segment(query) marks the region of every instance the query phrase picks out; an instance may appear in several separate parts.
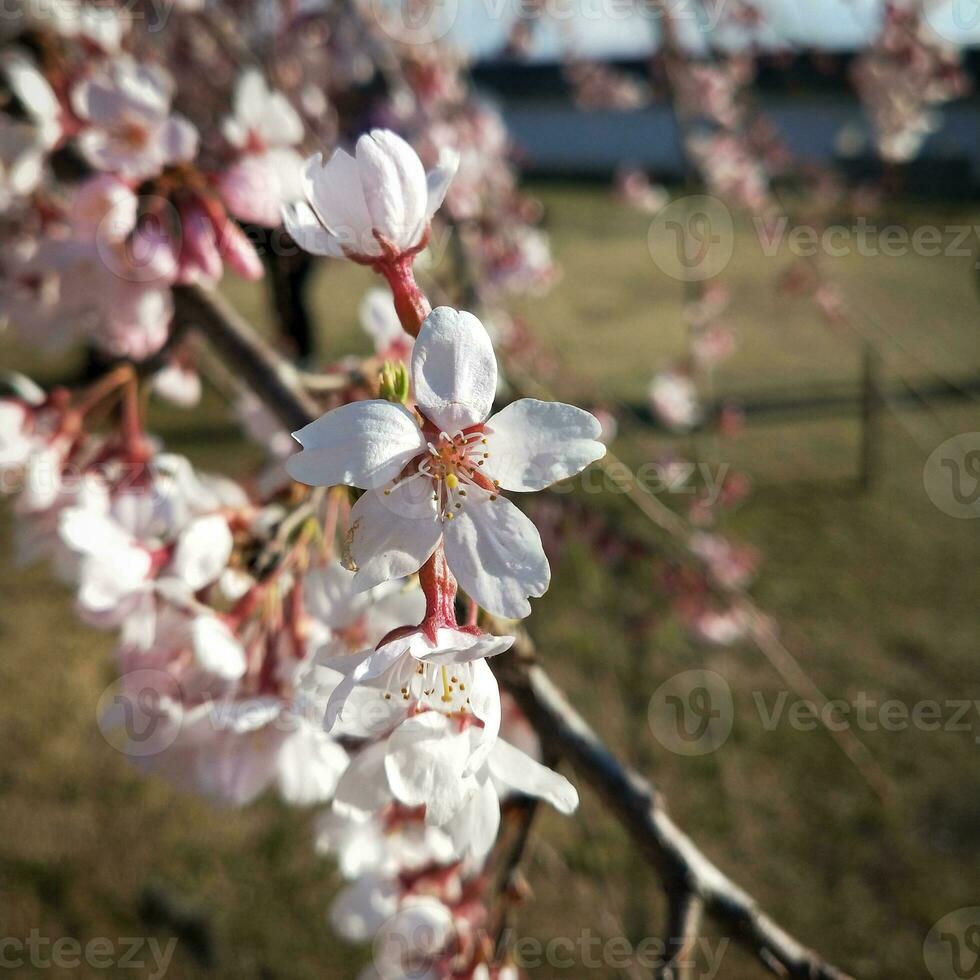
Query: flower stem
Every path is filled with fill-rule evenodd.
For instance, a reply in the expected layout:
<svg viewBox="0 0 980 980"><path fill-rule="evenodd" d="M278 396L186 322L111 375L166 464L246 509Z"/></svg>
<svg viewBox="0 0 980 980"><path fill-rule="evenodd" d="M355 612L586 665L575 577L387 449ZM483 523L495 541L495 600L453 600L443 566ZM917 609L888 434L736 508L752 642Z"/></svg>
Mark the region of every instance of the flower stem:
<svg viewBox="0 0 980 980"><path fill-rule="evenodd" d="M457 583L447 563L443 546L440 542L436 549L419 571L420 584L426 599L426 610L424 622L433 633L439 628L457 628L455 601L457 590Z"/></svg>
<svg viewBox="0 0 980 980"><path fill-rule="evenodd" d="M417 337L423 321L431 310L431 305L415 280L413 267L414 255L409 253L390 260L381 260L374 267L386 278L392 293L395 308L404 331L413 337Z"/></svg>

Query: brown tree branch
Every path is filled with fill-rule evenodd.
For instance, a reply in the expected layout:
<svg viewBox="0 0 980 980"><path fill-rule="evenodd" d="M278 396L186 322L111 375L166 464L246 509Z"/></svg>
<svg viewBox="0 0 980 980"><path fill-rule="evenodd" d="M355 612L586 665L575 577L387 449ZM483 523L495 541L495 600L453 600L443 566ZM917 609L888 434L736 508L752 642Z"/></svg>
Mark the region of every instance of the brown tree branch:
<svg viewBox="0 0 980 980"><path fill-rule="evenodd" d="M206 290L198 286L179 286L174 289L176 322L199 328L236 376L255 392L289 431L301 428L321 413L316 403L299 384L298 373L266 343L220 293Z"/></svg>
<svg viewBox="0 0 980 980"><path fill-rule="evenodd" d="M849 980L848 974L825 962L818 954L799 943L761 910L754 898L721 872L668 816L661 795L647 780L626 765L622 765L536 662L533 644L525 637L519 637L511 657L497 658L498 679L512 695L544 742L569 761L587 781L632 837L650 864L656 869L669 895L690 896L703 903L704 911L730 931L731 937L752 951L775 975L812 980ZM679 918L690 921L688 912Z"/></svg>
<svg viewBox="0 0 980 980"><path fill-rule="evenodd" d="M538 663L531 639L520 635L511 656L498 658L495 665L501 684L509 691L541 738L545 748L573 764L631 836L648 862L658 873L669 897L678 903L668 928L679 931L682 943L689 943L698 923L701 907L776 975L807 980L850 980L849 976L800 943L758 908L757 901L716 867L668 816L661 795L644 777L620 762L558 689ZM220 296L194 285L176 289L178 316L191 320L226 360L229 366L288 428L299 428L316 418L319 409L299 383L297 375Z"/></svg>

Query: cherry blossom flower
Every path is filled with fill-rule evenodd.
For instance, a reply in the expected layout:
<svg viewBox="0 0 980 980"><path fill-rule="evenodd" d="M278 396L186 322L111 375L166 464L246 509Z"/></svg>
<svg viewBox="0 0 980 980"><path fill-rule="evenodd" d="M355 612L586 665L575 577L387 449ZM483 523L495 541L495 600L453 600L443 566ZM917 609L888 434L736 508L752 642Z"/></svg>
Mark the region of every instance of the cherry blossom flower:
<svg viewBox="0 0 980 980"><path fill-rule="evenodd" d="M663 209L670 201L670 194L663 186L652 184L648 176L642 169L634 167L623 167L616 173L616 197L626 205L644 213L654 215Z"/></svg>
<svg viewBox="0 0 980 980"><path fill-rule="evenodd" d="M257 69L251 68L244 71L238 80L233 99L233 113L222 122L222 133L229 144L237 148L258 151L268 148L294 146L303 139L304 131L302 120L285 95L270 88L261 73Z"/></svg>
<svg viewBox="0 0 980 980"><path fill-rule="evenodd" d="M22 198L34 191L43 178L45 155L58 144L63 136L62 111L57 97L46 79L27 55L17 50L5 52L0 67L11 92L25 112L26 118L18 118L4 112L0 114L0 209L6 209L15 199Z"/></svg>
<svg viewBox="0 0 980 980"><path fill-rule="evenodd" d="M237 806L247 805L273 786L287 803L302 806L328 802L347 763L347 752L319 728L278 698L265 696L234 701L205 701L188 709L162 696L157 701L158 715L153 733L160 750L151 752L145 743L133 757L133 762L146 772L162 775L180 788L202 794L216 802ZM146 683L146 674L135 674L141 683ZM113 719L107 719L103 724L108 728Z"/></svg>
<svg viewBox="0 0 980 980"><path fill-rule="evenodd" d="M680 603L680 613L685 626L694 638L709 645L730 646L740 641L747 633L748 625L744 612L737 608L728 608L720 609L709 606L697 599L687 603Z"/></svg>
<svg viewBox="0 0 980 980"><path fill-rule="evenodd" d="M222 132L228 143L238 151L238 159L218 178L218 188L229 210L239 219L270 227L280 225L282 206L303 197L302 174L303 159L294 148L304 138L304 125L299 115L282 93L271 89L257 69L247 69L239 78L234 94L233 113L222 122Z"/></svg>
<svg viewBox="0 0 980 980"><path fill-rule="evenodd" d="M690 535L689 544L691 551L705 562L714 580L724 588L744 589L751 583L759 563L759 556L754 549L734 544L718 535L700 531Z"/></svg>
<svg viewBox="0 0 980 980"><path fill-rule="evenodd" d="M129 239L136 222L137 198L129 186L113 174L99 174L77 184L67 214L68 225L20 250L9 259L3 309L17 330L33 341L57 349L87 337L111 355L143 359L158 350L166 340L172 313L170 286L177 271L170 252L157 248L145 253Z"/></svg>
<svg viewBox="0 0 980 980"><path fill-rule="evenodd" d="M355 757L337 786L334 806L343 813L372 814L394 801L408 807L425 806L425 823L442 828L452 839L458 856L484 857L494 842L500 822L499 798L515 791L543 799L565 815L574 811L579 803L575 788L565 779L500 738L494 739L488 750L478 727L460 725L459 720L435 711L424 711L403 721L387 739L370 745Z"/></svg>
<svg viewBox="0 0 980 980"><path fill-rule="evenodd" d="M378 644L387 634L408 622L419 620L425 612L425 601L421 591L415 586L409 586L402 582L387 583L365 592L357 590L353 574L338 563L310 570L304 578L305 609L324 628L319 640L318 657L338 659L362 652L365 646Z"/></svg>
<svg viewBox="0 0 980 980"><path fill-rule="evenodd" d="M380 923L374 931L373 954L373 967L380 977L414 977L423 980L428 977L437 977L441 973L436 964L455 936L457 931L452 909L437 897L426 895L412 895L402 900L396 913Z"/></svg>
<svg viewBox="0 0 980 980"><path fill-rule="evenodd" d="M427 175L416 152L403 139L391 131L376 129L358 139L354 156L339 148L326 163L320 153L308 160L304 174L305 202L286 207L283 214L287 230L305 250L322 255L351 258L368 263L386 256L393 257L421 249L427 240L430 220L442 202L458 165L458 155L450 151L443 155L438 166Z"/></svg>
<svg viewBox="0 0 980 980"><path fill-rule="evenodd" d="M340 890L330 907L329 920L335 932L349 942L364 942L371 939L389 918L397 912L401 895L397 880L374 874L368 874Z"/></svg>
<svg viewBox="0 0 980 980"><path fill-rule="evenodd" d="M331 695L326 707L325 726L329 731L343 715L344 707L359 688L357 707L376 728L380 721L389 726L396 712L417 711L422 707L448 714L472 715L483 722L485 737L494 739L500 723L500 703L492 684L490 696L482 697L481 683L486 677L484 660L510 649L515 639L509 636L492 636L476 630L440 628L431 639L423 628L396 631L393 637L345 662L333 660L327 662L346 676ZM380 699L393 703L387 715L380 716L371 703Z"/></svg>
<svg viewBox="0 0 980 980"><path fill-rule="evenodd" d="M100 73L79 83L72 92L72 104L77 114L92 125L78 136L79 149L93 167L114 172L127 179L139 180L154 176L169 164L190 161L197 152L198 133L190 122L179 115L170 115L173 81L164 69L148 63L139 64L127 56L119 56L108 63Z"/></svg>
<svg viewBox="0 0 980 980"><path fill-rule="evenodd" d="M286 462L292 478L313 485L349 484L367 490L352 510L349 550L358 570L355 581L362 590L417 571L442 541L453 574L467 593L492 614L519 619L530 613L529 596L542 596L550 581L550 570L535 526L500 491L532 492L574 475L605 454L599 422L589 413L568 405L521 398L489 418L497 383L497 368L491 341L479 320L470 314L440 306L425 320L414 348L411 367L418 416L401 405L379 400L352 403L330 412L293 435L305 448Z"/></svg>
<svg viewBox="0 0 980 980"><path fill-rule="evenodd" d="M316 848L319 853L336 855L339 869L344 878L353 880L369 874L390 878L400 873L417 871L431 865L450 864L454 859L454 846L447 834L439 828L426 825L422 819L407 819L415 811L394 807L379 814L369 815L330 809L319 816L316 826Z"/></svg>
<svg viewBox="0 0 980 980"><path fill-rule="evenodd" d="M181 588L193 593L213 583L224 570L232 549L232 537L225 520L215 514L189 521L171 547L155 539L139 539L109 512L109 497L89 494L85 506L67 508L61 513L60 530L64 541L82 557L79 573L78 605L87 621L99 627L117 627L128 619L141 624L140 636L148 643L155 629L154 581L159 576L176 579ZM125 521L139 512L116 507L116 511Z"/></svg>

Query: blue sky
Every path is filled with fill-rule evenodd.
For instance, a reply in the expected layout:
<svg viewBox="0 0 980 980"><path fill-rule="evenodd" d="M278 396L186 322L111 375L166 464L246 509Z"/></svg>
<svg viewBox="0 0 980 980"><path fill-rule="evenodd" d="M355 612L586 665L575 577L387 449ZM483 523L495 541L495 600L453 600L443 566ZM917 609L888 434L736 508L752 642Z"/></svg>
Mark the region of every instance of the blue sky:
<svg viewBox="0 0 980 980"><path fill-rule="evenodd" d="M874 31L882 8L882 0L758 0L774 30L769 33L802 45L814 44L843 50L863 44ZM626 56L640 54L649 49L650 25L643 15L630 11L635 5L626 0L546 0L583 53ZM455 40L478 55L498 50L522 0L443 0L458 4L454 30ZM936 31L959 43L980 44L980 0L927 0L930 20ZM553 59L561 48L561 33L546 19L538 32L533 57ZM673 0L679 14L698 6L696 0ZM692 38L697 36L696 21L689 15L680 21Z"/></svg>

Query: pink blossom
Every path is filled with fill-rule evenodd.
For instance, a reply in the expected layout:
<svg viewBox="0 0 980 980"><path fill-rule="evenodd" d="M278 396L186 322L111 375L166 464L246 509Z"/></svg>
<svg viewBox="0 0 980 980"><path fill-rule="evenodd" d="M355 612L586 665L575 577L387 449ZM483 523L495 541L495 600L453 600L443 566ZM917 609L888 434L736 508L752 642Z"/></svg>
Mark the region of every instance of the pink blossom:
<svg viewBox="0 0 980 980"><path fill-rule="evenodd" d="M189 161L196 155L198 136L192 124L181 116L169 114L174 81L163 68L147 63L137 63L128 56L120 55L107 63L97 74L79 83L72 92L72 103L76 113L91 125L78 136L78 146L90 164L98 169L112 171L129 180L139 180L154 176L169 164Z"/></svg>

